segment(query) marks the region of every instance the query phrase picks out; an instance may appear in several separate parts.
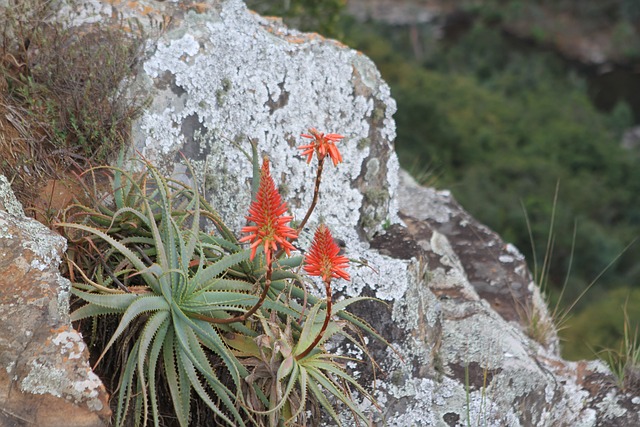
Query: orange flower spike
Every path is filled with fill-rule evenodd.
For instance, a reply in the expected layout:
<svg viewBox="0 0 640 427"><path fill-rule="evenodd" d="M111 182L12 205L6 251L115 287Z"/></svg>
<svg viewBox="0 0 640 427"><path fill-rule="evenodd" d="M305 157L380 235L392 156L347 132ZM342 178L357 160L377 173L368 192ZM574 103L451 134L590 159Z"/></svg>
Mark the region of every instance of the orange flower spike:
<svg viewBox="0 0 640 427"><path fill-rule="evenodd" d="M249 213L246 217L247 221L252 222L256 225L242 227L241 232L250 234L238 240L242 242L251 241L251 251L250 260L254 259L258 247L263 244L267 265L271 265L271 257L279 244L289 256L291 250L295 249L288 239L296 239L298 233L287 224L294 218L283 214L287 213L287 206L277 190L269 169L269 160L265 158L262 166L258 191L255 200L250 204Z"/></svg>
<svg viewBox="0 0 640 427"><path fill-rule="evenodd" d="M320 276L325 283L329 283L332 278L342 278L346 280L350 280L350 276L344 269L348 266L349 259L339 254L340 248L333 238L329 229L326 225L321 224L316 231L314 237L311 247L308 253L305 257L305 264L304 268L307 273L312 276Z"/></svg>
<svg viewBox="0 0 640 427"><path fill-rule="evenodd" d="M307 163L310 163L314 153L317 153L318 159L320 160L324 159L327 154L332 159L334 166L343 161L342 157L335 143L338 142L344 138L344 136L337 134L325 134L316 130L315 128L311 128L308 130L309 134L303 134L300 136L313 140L310 144L297 147L301 150L303 150L302 155L307 157Z"/></svg>

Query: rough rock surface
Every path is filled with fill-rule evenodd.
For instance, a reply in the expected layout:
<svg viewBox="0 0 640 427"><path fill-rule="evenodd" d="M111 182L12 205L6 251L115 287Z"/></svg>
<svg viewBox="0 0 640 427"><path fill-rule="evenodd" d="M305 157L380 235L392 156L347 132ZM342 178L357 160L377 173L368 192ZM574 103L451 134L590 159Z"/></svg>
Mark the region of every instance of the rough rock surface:
<svg viewBox="0 0 640 427"><path fill-rule="evenodd" d="M170 175L189 180L180 152L185 154L196 168L198 183L233 228L240 229L249 201L251 166L241 150L249 150L248 139L256 141L262 153L271 157L273 174L296 217L303 215L311 199L314 172L294 148L302 143L299 135L311 126L347 136L340 146L345 162L337 167L328 166L323 181L321 200L310 227L322 219L346 242L349 256L368 263L351 268L352 282L337 290L345 295L370 295L387 302L387 306L363 304L355 309L393 343L395 352L376 342L370 342L373 355L382 368L374 389L384 414L371 413L376 425L407 426L505 425L512 426L552 426L639 425L640 397L624 394L614 386L610 374L600 362L565 362L559 357L557 338L552 327L538 335L542 345L526 335L528 319L536 317L541 325L551 325L550 317L520 253L463 211L447 193L419 187L400 171L393 148L395 103L371 60L334 41L288 29L277 20L263 18L248 11L240 0L156 2L150 0L133 2L76 2L77 23L113 19L119 23L136 18L148 34L147 55L141 63L136 83L151 95L151 104L133 126L135 148ZM374 382L368 369L356 365L361 382L371 388ZM337 349L357 357L347 346ZM353 425L346 412L344 425Z"/></svg>
<svg viewBox="0 0 640 427"><path fill-rule="evenodd" d="M58 269L61 256L66 248L66 241L36 221L25 217L22 208L15 198L5 177L0 175L0 317L2 324L0 332L0 426L42 426L53 427L82 426L106 426L111 415L107 395L100 379L91 371L88 361L88 352L80 334L72 328L69 317L69 282L60 276Z"/></svg>
<svg viewBox="0 0 640 427"><path fill-rule="evenodd" d="M455 202L448 192L419 187L406 173L401 173L399 192L400 215L407 226L395 226L371 241L372 248L393 257L418 259L418 265L412 264L415 280L403 297L392 304L384 321L372 319L374 325L383 330L392 330L398 338L393 341L403 356L404 363L389 357L383 364L383 371L398 381L381 382L381 389L387 391L385 405L390 425L464 425L525 426L630 426L640 423L640 398L617 390L609 370L600 362L566 362L559 357L557 338L545 305L520 253L489 229L476 221ZM530 321L536 314L541 330L532 330ZM543 344L532 340L529 335L538 333Z"/></svg>

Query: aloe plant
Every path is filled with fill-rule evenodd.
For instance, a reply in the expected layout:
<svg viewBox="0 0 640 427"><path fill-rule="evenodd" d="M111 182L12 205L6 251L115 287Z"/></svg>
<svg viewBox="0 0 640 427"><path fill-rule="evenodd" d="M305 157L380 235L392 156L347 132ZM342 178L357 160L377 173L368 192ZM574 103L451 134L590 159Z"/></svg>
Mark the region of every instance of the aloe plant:
<svg viewBox="0 0 640 427"><path fill-rule="evenodd" d="M241 249L236 242L212 237L200 230L201 210L200 195L195 191L164 180L151 164L146 167L154 186L145 181L143 186L122 170L113 168L117 210L108 213L104 207L92 212L84 208L80 217L90 217L94 224L88 225L70 222L58 224L66 229L86 232L85 240L105 242L110 248L105 253L96 255L100 260L96 282L88 281L73 288L73 294L88 303L72 313L72 321L108 314L121 315L119 325L104 348L103 355L125 332L136 337L121 374L115 423L122 426L133 399L136 408L141 408L142 421L145 425L150 411L155 425L159 424L159 412L155 385L159 364L166 378L180 425L188 425L191 396L193 392L222 420L231 425L245 425L246 414L236 394L247 370L226 348L220 333L231 327L214 326L200 317L223 318L254 304L257 297L246 293L255 284L240 280L227 278L228 269L248 260L250 251ZM210 362L211 353L220 359L231 381L224 384ZM102 230L96 226L104 222L105 217L112 216L109 226ZM215 394L217 403L210 398L208 389ZM128 200L122 197L124 188L128 190ZM113 282L120 282L119 287L114 289ZM137 286L127 286L133 279ZM134 322L143 316L144 322Z"/></svg>
<svg viewBox="0 0 640 427"><path fill-rule="evenodd" d="M364 398L375 401L342 366L346 358L329 354L323 344L338 334L348 337L347 329L362 329L382 339L367 323L345 311L350 304L364 298L345 299L332 305L329 286L326 301L308 294L304 284L309 280L297 272L303 257L290 256L290 240L296 232L287 226L286 204L282 203L270 176L266 160L261 172L257 165L257 151L254 146L253 217L248 218L257 224L243 229L252 234L240 240L253 243L246 250L196 188L163 177L154 166L142 160L143 172L136 174L115 166L91 170L93 185L85 184L92 201L70 207L59 227L71 242L68 265L74 285L72 292L84 304L71 313L72 320L98 319L115 314L119 322L106 341L96 365L116 346L122 349L123 358L117 373L118 379L115 425L161 425L164 408L159 408L163 390L167 390L179 425L189 426L193 399L198 399L215 414L217 422L232 425L306 425L307 409L322 408L340 424L334 403L341 403L351 410L356 420L367 422L366 416L354 402L350 390L355 390ZM110 176L112 197L101 197L95 176L102 170ZM206 233L201 226L210 220L216 233Z"/></svg>

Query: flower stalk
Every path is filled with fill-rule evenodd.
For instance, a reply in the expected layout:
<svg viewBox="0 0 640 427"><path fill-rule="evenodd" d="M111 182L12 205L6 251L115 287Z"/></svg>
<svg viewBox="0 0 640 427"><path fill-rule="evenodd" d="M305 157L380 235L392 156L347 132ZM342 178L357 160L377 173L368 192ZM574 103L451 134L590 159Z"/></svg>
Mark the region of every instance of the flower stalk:
<svg viewBox="0 0 640 427"><path fill-rule="evenodd" d="M332 294L331 290L330 281L324 281L327 301L326 304L326 313L324 321L322 326L319 332L315 338L309 346L303 351L294 357L297 361L307 356L315 347L320 341L324 335L332 314Z"/></svg>
<svg viewBox="0 0 640 427"><path fill-rule="evenodd" d="M300 232L307 222L315 208L318 200L324 161L327 156L330 157L335 167L343 161L342 157L335 143L339 141L345 137L336 133L325 134L313 128L309 128L309 134L302 134L302 137L313 140L309 144L298 147L302 151L302 155L307 157L307 163L310 163L315 152L318 159L318 168L315 181L313 198L310 206L305 216L298 226L296 231Z"/></svg>
<svg viewBox="0 0 640 427"><path fill-rule="evenodd" d="M318 164L318 168L315 181L313 197L312 202L305 216L296 229L298 233L303 229L315 208L317 204L318 200L324 161L324 158L320 158Z"/></svg>
<svg viewBox="0 0 640 427"><path fill-rule="evenodd" d="M324 335L332 314L332 301L331 280L334 278L342 278L346 280L351 280L345 269L348 265L349 260L340 254L340 248L335 241L329 229L322 223L316 231L311 248L305 259L305 270L309 275L321 277L325 285L326 301L326 312L323 324L319 332L309 346L296 356L296 360L300 360L309 354L321 340Z"/></svg>

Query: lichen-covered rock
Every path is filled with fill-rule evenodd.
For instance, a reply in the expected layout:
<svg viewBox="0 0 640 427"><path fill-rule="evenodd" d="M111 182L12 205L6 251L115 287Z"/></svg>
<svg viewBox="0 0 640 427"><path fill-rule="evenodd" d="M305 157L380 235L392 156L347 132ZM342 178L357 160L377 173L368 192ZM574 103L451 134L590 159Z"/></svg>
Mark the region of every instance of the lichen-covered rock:
<svg viewBox="0 0 640 427"><path fill-rule="evenodd" d="M69 317L69 283L58 271L61 255L66 248L66 241L35 220L25 217L22 208L15 198L5 177L0 175L0 399L0 426L90 427L107 425L110 415L107 395L101 381L91 370L85 344L78 332L72 328Z"/></svg>
<svg viewBox="0 0 640 427"><path fill-rule="evenodd" d="M235 231L242 227L250 199L251 164L243 152L250 151L249 140L257 142L260 152L272 159L272 172L295 216L301 218L311 201L314 171L295 148L303 143L299 135L311 127L346 135L339 147L346 162L335 167L328 165L323 179L320 202L310 226L324 220L347 245L347 255L362 262L351 269L352 282L335 291L339 295L369 295L388 303L363 303L354 309L393 343L394 350L370 340L371 352L382 368L374 384L383 414L371 411L374 423L401 427L442 425L553 426L637 425L640 400L612 387L610 373L598 362L569 363L559 358L557 337L547 310L519 252L465 213L447 193L420 187L400 172L393 148L395 103L371 60L334 41L288 29L277 20L263 18L248 11L240 0L200 2L146 2L76 2L77 21L137 19L149 36L146 56L139 67L136 86L150 94L150 105L133 126L134 147L162 170L179 179L190 180L182 153L195 168L198 185ZM361 365L351 367L366 387L374 387L373 373ZM335 351L360 356L345 344Z"/></svg>
<svg viewBox="0 0 640 427"><path fill-rule="evenodd" d="M390 425L457 425L478 424L492 426L628 426L640 423L640 397L622 392L614 386L614 378L601 362L566 362L559 357L557 338L552 321L520 253L493 232L477 222L454 201L448 192L419 187L406 173L402 173L399 194L400 215L407 226L394 226L371 241L372 247L391 257L418 259L417 264L413 264L414 280L403 297L392 304L384 318L379 315L369 319L379 330L394 331L394 343L404 361L388 357L382 363L382 370L389 373L390 381L380 381L380 399L384 404ZM534 330L534 317L542 330ZM541 343L530 338L537 333ZM366 316L366 308L359 313Z"/></svg>

